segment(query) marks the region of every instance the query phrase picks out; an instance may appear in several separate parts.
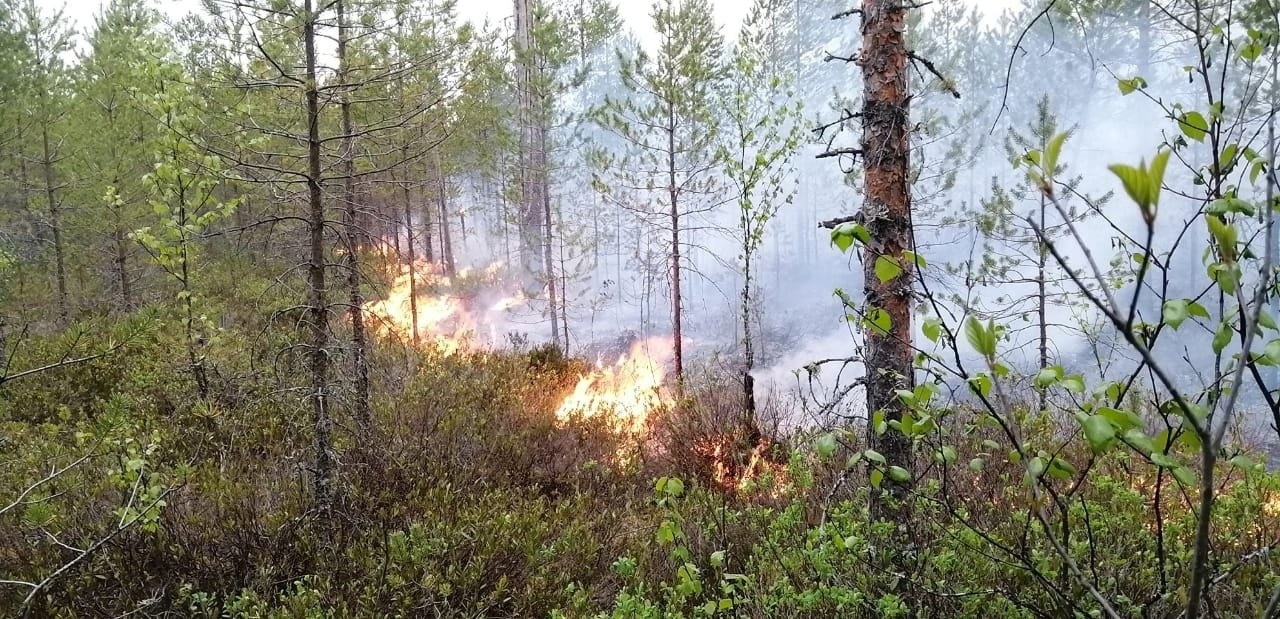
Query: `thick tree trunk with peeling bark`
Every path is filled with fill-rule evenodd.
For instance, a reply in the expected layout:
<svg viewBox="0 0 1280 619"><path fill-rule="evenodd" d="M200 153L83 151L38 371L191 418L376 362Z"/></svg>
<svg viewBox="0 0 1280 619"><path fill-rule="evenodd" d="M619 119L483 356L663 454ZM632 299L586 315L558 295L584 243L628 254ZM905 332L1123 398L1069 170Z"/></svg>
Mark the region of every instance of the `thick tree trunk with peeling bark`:
<svg viewBox="0 0 1280 619"><path fill-rule="evenodd" d="M862 219L871 239L863 248L865 310L869 316L887 316L890 326L886 332L869 326L865 335L867 413L883 412L886 421L901 419L906 407L895 391L913 388L911 294L914 261L903 255L913 247L909 178L908 93L908 54L905 41L906 11L899 0L864 0L862 6L862 47L858 62L863 76L863 130L861 146L865 187ZM892 429L881 435L869 430L869 440L889 464L910 470L911 444L905 435ZM894 500L873 500L872 518L894 520L902 519L906 487L885 477L884 484ZM877 260L894 260L902 270L896 277L884 282L877 276Z"/></svg>

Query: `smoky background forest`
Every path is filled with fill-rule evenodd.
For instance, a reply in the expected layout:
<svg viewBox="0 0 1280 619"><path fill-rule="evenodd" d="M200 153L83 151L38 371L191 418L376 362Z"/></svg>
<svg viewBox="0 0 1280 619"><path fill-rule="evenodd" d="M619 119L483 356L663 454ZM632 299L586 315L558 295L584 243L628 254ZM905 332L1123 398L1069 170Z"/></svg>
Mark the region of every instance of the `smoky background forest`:
<svg viewBox="0 0 1280 619"><path fill-rule="evenodd" d="M1096 617L1280 617L1280 352L1276 148L1280 11L1273 0L750 0L657 0L643 12L608 0L204 0L199 3L107 0L96 6L0 0L0 608L6 616L397 617Z"/></svg>

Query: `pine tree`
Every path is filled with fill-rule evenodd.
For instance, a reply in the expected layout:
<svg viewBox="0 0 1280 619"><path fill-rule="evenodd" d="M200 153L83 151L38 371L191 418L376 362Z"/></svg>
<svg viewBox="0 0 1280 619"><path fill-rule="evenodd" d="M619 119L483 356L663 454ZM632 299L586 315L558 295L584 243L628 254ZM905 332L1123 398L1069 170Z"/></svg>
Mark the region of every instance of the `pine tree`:
<svg viewBox="0 0 1280 619"><path fill-rule="evenodd" d="M627 98L609 98L595 113L598 123L624 140L626 151L599 163L613 174L604 184L611 196L622 196L629 188L650 198L642 203L625 205L647 223L656 223L668 238L666 254L670 277L670 299L676 382L683 382L683 281L690 243L682 237L687 218L716 207L715 147L718 133L714 96L726 75L722 36L712 19L710 5L704 0L659 0L651 12L659 42L653 58L641 50L632 58L622 58L620 72Z"/></svg>

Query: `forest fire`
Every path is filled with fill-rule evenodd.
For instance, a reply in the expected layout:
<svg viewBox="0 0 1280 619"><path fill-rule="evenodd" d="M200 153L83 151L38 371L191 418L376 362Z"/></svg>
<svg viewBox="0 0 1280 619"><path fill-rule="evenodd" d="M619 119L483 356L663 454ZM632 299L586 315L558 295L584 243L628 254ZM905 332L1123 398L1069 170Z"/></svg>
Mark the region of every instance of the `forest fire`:
<svg viewBox="0 0 1280 619"><path fill-rule="evenodd" d="M770 477L774 495L786 487L785 465L772 461L770 451L772 445L765 438L758 438L750 449L746 449L745 444L737 439L736 434L727 434L708 438L695 444L693 451L710 462L711 481L724 490L741 492L751 490L757 482Z"/></svg>
<svg viewBox="0 0 1280 619"><path fill-rule="evenodd" d="M495 324L496 315L514 308L528 301L522 293L502 296L488 303L483 312L477 315L472 309L479 301L462 295L454 287L454 279L444 274L440 265L421 261L414 265L401 267L385 298L365 303L364 308L374 319L375 330L384 337L415 338L432 343L444 354L453 354L463 350L489 348L499 338ZM495 289L502 263L493 263L477 273L465 269L458 274L458 280L481 278L481 286Z"/></svg>
<svg viewBox="0 0 1280 619"><path fill-rule="evenodd" d="M556 412L556 419L562 423L574 419L590 419L605 415L611 416L613 429L635 436L643 436L647 431L649 414L670 404L670 398L663 386L666 373L666 365L673 355L673 344L671 338L655 337L633 343L629 351L610 365L599 361L595 370L580 379L572 392L562 403Z"/></svg>

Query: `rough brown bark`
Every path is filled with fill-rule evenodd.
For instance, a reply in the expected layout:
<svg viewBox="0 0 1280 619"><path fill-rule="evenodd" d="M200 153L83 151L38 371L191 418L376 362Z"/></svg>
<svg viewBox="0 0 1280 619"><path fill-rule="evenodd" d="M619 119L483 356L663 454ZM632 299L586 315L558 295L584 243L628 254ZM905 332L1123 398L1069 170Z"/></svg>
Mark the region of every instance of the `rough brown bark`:
<svg viewBox="0 0 1280 619"><path fill-rule="evenodd" d="M865 339L866 392L868 414L883 411L886 421L901 419L906 407L895 391L912 388L914 382L911 346L911 287L914 263L902 253L912 248L911 201L909 184L908 91L908 55L905 41L906 10L898 0L864 0L862 4L862 47L858 62L863 75L863 130L861 144L864 178L864 201L861 216L872 240L863 247L864 283L867 313L886 312L891 324L886 333L868 327ZM881 435L869 430L869 442L885 457L888 464L911 470L911 443L903 433L891 430ZM907 487L885 477L884 484L893 500L885 500L877 495L871 504L872 518L896 521L903 519ZM902 273L883 283L876 274L876 261L883 258L897 261Z"/></svg>
<svg viewBox="0 0 1280 619"><path fill-rule="evenodd" d="M355 187L355 142L350 97L344 94L340 103L343 135L347 136L344 142L343 180L344 226L346 245L346 259L349 305L348 309L352 332L353 360L355 377L354 392L354 416L361 435L367 438L372 427L369 387L368 345L363 314L364 299L361 289L360 254L361 248ZM339 34L337 51L342 82L349 80L349 58L347 52L348 39L345 2L339 0L336 5Z"/></svg>
<svg viewBox="0 0 1280 619"><path fill-rule="evenodd" d="M316 26L318 19L311 0L303 0L303 31L306 78L304 87L307 129L308 244L309 258L307 271L308 289L308 353L311 377L310 399L314 437L313 489L316 508L323 514L332 510L334 496L335 465L332 442L332 420L328 397L329 359L329 332L326 281L325 232L325 217L321 181L320 107L317 77Z"/></svg>

